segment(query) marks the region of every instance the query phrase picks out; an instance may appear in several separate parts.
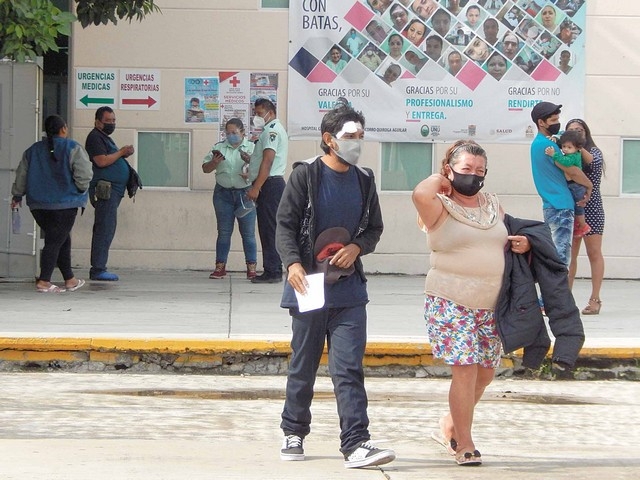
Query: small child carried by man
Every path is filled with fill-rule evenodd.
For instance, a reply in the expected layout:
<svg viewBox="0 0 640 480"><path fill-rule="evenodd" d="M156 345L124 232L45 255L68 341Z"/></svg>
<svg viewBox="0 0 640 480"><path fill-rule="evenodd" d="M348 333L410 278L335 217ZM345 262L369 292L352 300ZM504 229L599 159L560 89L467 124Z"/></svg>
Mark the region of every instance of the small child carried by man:
<svg viewBox="0 0 640 480"><path fill-rule="evenodd" d="M544 153L553 158L554 162L565 167L570 167L574 166L582 169L582 157L581 150L584 146L584 141L579 132L567 130L563 133L557 141L562 152L558 152L552 147L547 147ZM586 223L584 206L579 204L582 200L590 198L593 187L592 183L585 175L583 179L573 180L566 174L568 187L572 194L575 204L575 212L574 237L582 237L591 231L591 227Z"/></svg>

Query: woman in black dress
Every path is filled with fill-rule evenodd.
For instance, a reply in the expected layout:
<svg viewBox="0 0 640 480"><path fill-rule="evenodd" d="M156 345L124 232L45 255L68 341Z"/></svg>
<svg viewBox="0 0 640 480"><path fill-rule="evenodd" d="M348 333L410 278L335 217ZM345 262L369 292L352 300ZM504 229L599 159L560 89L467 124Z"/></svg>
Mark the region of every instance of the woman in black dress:
<svg viewBox="0 0 640 480"><path fill-rule="evenodd" d="M600 189L601 180L605 167L603 155L600 149L595 145L588 125L582 119L571 119L566 126L566 130L575 130L583 134L586 140L584 149L592 158L590 162L585 162L589 156L583 154L583 168L584 172L593 184L592 194L585 207L585 213L586 223L591 227L591 231L583 237L590 265L592 289L588 304L582 311L583 315L598 315L602 304L600 297L600 291L604 275L605 266L602 251L602 239L605 222L605 216ZM583 239L579 237L574 237L572 245L572 256L569 271L570 286L572 286L577 271L577 258Z"/></svg>

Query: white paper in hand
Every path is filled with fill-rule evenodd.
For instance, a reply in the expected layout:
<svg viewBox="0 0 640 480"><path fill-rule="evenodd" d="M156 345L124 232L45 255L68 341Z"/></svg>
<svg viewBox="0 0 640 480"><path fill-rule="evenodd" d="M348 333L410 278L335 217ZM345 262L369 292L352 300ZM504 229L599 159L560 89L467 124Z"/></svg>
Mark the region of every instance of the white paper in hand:
<svg viewBox="0 0 640 480"><path fill-rule="evenodd" d="M298 308L300 312L305 312L315 310L323 307L325 302L324 285L324 273L319 273L305 276L308 284L305 295L301 295L298 291L294 290L298 303Z"/></svg>

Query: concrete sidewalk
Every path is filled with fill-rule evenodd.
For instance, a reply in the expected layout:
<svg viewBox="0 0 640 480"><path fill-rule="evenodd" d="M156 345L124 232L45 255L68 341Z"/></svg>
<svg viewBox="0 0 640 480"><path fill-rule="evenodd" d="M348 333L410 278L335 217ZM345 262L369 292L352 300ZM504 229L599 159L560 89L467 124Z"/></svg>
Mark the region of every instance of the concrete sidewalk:
<svg viewBox="0 0 640 480"><path fill-rule="evenodd" d="M48 358L33 353L49 351L67 352L71 360L75 351L157 352L180 353L250 352L287 353L290 334L290 319L287 311L279 307L283 284L255 285L245 279L243 272L232 273L224 280L210 280L206 271L117 271L122 280L113 283L87 281L87 285L77 292L54 295L37 293L33 283L2 281L0 285L0 360L28 360ZM404 357L411 365L429 355L423 316L423 276L369 275L369 353L380 365ZM599 316L582 316L586 334L586 341L581 357L640 359L640 282L631 280L607 280L602 289L603 307ZM577 280L573 293L580 308L586 305L590 291L589 280ZM76 271L78 278L88 278L87 271Z"/></svg>

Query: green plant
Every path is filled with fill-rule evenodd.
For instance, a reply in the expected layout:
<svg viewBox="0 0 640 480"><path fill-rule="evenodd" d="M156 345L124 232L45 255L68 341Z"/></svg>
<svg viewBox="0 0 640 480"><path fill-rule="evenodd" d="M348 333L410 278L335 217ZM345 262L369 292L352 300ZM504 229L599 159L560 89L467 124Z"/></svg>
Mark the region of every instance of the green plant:
<svg viewBox="0 0 640 480"><path fill-rule="evenodd" d="M56 39L58 35L70 35L70 23L76 19L74 15L60 10L48 0L5 0L0 3L0 58L6 57L22 62L42 55L50 50L57 51Z"/></svg>
<svg viewBox="0 0 640 480"><path fill-rule="evenodd" d="M128 19L130 22L134 20L140 21L147 15L153 12L160 12L160 8L151 0L74 0L77 3L76 12L83 29L92 24L97 25L110 23L117 24L117 19Z"/></svg>
<svg viewBox="0 0 640 480"><path fill-rule="evenodd" d="M77 17L71 13L62 11L49 0L0 0L0 59L7 58L21 62L34 59L50 51L59 51L56 40L59 35L69 35L71 23L78 20L84 29L91 24L97 25L110 23L117 24L118 19L136 20L141 21L147 14L161 11L153 0L75 0Z"/></svg>

